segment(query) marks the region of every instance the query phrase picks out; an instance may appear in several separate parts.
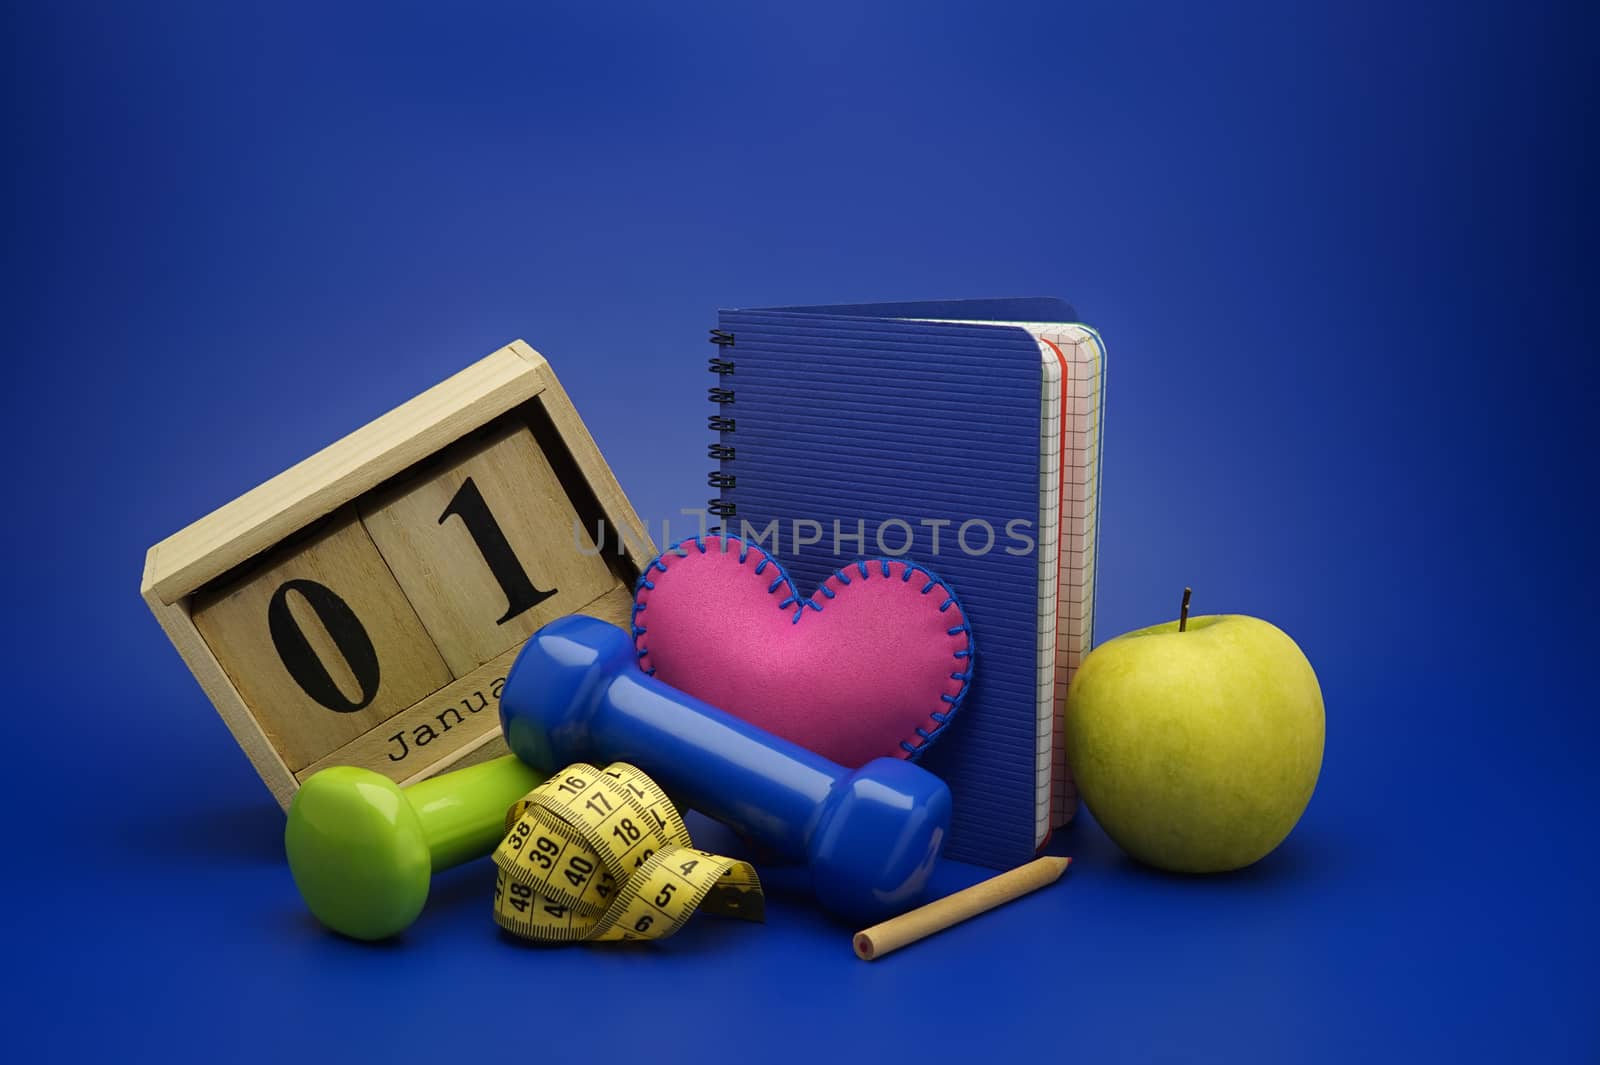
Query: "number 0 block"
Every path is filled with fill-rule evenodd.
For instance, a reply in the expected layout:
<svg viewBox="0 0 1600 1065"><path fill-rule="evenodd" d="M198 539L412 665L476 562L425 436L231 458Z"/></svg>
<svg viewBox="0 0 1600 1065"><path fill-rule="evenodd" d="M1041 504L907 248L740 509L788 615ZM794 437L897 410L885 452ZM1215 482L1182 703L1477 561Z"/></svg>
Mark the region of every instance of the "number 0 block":
<svg viewBox="0 0 1600 1065"><path fill-rule="evenodd" d="M254 571L194 598L192 621L290 770L297 771L449 683L452 677L399 584L395 581L352 508L346 508L313 538L276 549Z"/></svg>
<svg viewBox="0 0 1600 1065"><path fill-rule="evenodd" d="M655 548L543 357L518 340L159 543L148 551L142 596L277 799L286 807L300 781L329 764L361 765L405 783L502 753L497 706L506 671L528 635L554 616L581 611L626 625L633 583Z"/></svg>

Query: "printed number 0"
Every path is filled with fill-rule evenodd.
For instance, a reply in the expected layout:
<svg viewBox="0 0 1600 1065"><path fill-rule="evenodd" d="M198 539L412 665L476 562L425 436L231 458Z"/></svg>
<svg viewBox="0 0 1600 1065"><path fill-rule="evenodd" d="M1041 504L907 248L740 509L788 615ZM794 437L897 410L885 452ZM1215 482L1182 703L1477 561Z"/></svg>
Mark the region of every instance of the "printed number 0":
<svg viewBox="0 0 1600 1065"><path fill-rule="evenodd" d="M338 713L355 713L369 705L379 690L380 668L376 650L364 627L348 604L327 586L313 580L297 579L286 582L277 589L269 603L267 615L270 636L284 666L308 696L324 707ZM360 701L352 701L343 694L313 648L289 608L289 592L297 592L320 620L355 677L360 690Z"/></svg>
<svg viewBox="0 0 1600 1065"><path fill-rule="evenodd" d="M329 587L314 580L297 579L286 582L274 592L267 609L269 634L286 670L307 695L320 705L337 713L354 713L367 707L379 692L381 673L376 649L368 633L349 605ZM554 595L559 589L540 590L529 578L474 482L467 477L437 521L442 526L450 516L460 517L485 563L507 597L507 609L495 624L502 625ZM289 609L288 598L290 592L299 593L323 625L358 683L360 698L352 701L340 690Z"/></svg>

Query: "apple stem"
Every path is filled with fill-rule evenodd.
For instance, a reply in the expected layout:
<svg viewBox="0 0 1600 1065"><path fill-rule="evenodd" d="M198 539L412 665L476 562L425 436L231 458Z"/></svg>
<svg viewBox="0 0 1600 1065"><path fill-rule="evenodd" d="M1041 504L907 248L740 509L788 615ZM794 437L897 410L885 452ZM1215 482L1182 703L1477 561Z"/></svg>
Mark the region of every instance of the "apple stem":
<svg viewBox="0 0 1600 1065"><path fill-rule="evenodd" d="M1178 630L1180 632L1186 632L1192 589L1186 586L1182 598Z"/></svg>

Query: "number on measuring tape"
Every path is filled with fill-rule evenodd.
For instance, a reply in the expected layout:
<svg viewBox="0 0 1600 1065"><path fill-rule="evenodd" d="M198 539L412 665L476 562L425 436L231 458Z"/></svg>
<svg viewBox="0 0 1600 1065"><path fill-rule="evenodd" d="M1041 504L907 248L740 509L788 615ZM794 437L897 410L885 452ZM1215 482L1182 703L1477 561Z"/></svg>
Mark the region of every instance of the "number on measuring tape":
<svg viewBox="0 0 1600 1065"><path fill-rule="evenodd" d="M535 843L535 849L530 852L530 857L544 869L548 870L552 868L554 860L560 853L561 847L557 841L547 836L539 836Z"/></svg>
<svg viewBox="0 0 1600 1065"><path fill-rule="evenodd" d="M514 850L520 850L532 833L532 827L519 821L505 839L505 845Z"/></svg>
<svg viewBox="0 0 1600 1065"><path fill-rule="evenodd" d="M533 891L531 887L525 884L511 883L510 888L510 897L509 902L511 906L520 912L526 911L533 898Z"/></svg>
<svg viewBox="0 0 1600 1065"><path fill-rule="evenodd" d="M566 877L575 887L582 887L594 869L593 863L579 855L575 855L568 859Z"/></svg>

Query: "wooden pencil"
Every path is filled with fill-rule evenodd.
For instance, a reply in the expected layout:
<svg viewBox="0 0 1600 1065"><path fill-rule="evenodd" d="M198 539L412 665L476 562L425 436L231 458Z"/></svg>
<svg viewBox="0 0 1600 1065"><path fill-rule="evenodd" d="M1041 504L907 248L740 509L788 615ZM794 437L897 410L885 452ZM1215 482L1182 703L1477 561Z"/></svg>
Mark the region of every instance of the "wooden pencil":
<svg viewBox="0 0 1600 1065"><path fill-rule="evenodd" d="M1056 881L1072 862L1068 857L1041 857L1031 862L856 933L853 939L854 951L860 959L870 961Z"/></svg>

